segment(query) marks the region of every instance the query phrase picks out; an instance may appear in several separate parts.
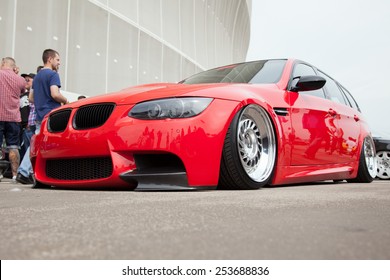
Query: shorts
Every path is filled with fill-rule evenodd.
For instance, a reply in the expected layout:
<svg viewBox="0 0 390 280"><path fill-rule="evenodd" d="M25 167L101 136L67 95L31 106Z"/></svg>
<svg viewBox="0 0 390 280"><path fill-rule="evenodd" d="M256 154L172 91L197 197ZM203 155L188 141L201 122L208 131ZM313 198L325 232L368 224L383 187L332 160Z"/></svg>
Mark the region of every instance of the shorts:
<svg viewBox="0 0 390 280"><path fill-rule="evenodd" d="M16 122L10 122L0 121L0 144L4 143L3 142L3 138L5 135L6 148L13 149L19 149L20 147L20 123Z"/></svg>

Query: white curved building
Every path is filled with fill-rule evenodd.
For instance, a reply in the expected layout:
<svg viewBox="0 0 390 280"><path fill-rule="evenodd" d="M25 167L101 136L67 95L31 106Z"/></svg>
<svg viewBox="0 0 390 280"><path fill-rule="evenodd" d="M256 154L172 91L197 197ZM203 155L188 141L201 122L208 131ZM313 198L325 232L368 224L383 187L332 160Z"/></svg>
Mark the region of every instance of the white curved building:
<svg viewBox="0 0 390 280"><path fill-rule="evenodd" d="M43 49L50 48L59 51L61 58L60 74L62 82L62 90L91 96L120 89L137 84L160 82L176 82L201 70L245 60L250 38L250 24L251 0L88 0L0 0L0 57L11 56L15 58L22 72L35 72L37 66L42 64L41 57Z"/></svg>

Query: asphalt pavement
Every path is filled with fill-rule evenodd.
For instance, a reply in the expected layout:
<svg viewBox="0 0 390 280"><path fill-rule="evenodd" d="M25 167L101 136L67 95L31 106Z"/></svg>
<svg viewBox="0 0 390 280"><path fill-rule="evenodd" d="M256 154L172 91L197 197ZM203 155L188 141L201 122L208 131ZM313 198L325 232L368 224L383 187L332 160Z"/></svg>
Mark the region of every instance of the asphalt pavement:
<svg viewBox="0 0 390 280"><path fill-rule="evenodd" d="M390 259L390 181L375 181L371 184L337 183L328 182L269 188L252 191L145 191L99 190L32 189L30 185L15 184L4 178L0 184L0 259L76 259L116 259L154 259L158 260L195 259L239 259L296 260Z"/></svg>

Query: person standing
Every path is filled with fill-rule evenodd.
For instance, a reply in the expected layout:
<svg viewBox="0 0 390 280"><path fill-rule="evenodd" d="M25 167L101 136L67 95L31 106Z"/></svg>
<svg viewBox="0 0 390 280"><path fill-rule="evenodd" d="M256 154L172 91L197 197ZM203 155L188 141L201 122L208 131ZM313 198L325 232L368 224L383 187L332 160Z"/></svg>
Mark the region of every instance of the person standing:
<svg viewBox="0 0 390 280"><path fill-rule="evenodd" d="M29 125L29 118L31 111L31 106L33 106L33 104L29 102L29 94L35 74L34 73L30 73L28 74L24 74L20 75L26 80L26 88L25 92L21 94L20 100L21 124L21 132L20 139L21 147L19 152L20 154L20 159L22 159L29 145L30 141L26 142L25 139L26 141L25 135L30 132ZM34 125L35 127L35 122Z"/></svg>
<svg viewBox="0 0 390 280"><path fill-rule="evenodd" d="M21 120L20 109L20 96L22 92L24 92L26 83L25 79L18 75L19 70L14 59L10 57L2 58L0 72L0 143L2 143L5 135L6 144L9 151L9 159L11 166L13 181L15 181L20 160L19 150L20 140L20 124Z"/></svg>
<svg viewBox="0 0 390 280"><path fill-rule="evenodd" d="M61 104L67 104L68 100L60 93L61 84L58 72L60 64L60 57L58 52L52 49L47 49L43 51L42 59L45 66L38 72L33 81L32 88L30 91L29 99L31 103L35 103L36 121L35 134L39 134L42 120L52 110L61 106ZM28 173L22 171L18 174L17 181L23 184L27 184L32 183ZM23 171L32 170L31 161L25 157L23 160ZM26 152L29 156L30 150L30 146ZM40 187L34 184L34 187Z"/></svg>
<svg viewBox="0 0 390 280"><path fill-rule="evenodd" d="M18 171L16 181L23 184L33 184L32 172L32 168L30 160L29 151L28 149L30 145L30 141L32 137L35 132L35 128L36 124L35 123L36 115L35 108L34 104L30 102L29 105L29 113L28 117L27 126L23 132L23 143L25 150L29 152L24 154L24 156L21 155L21 162L17 171ZM29 74L22 74L21 76L25 78L29 86L28 95L32 86L33 79L35 76L34 72Z"/></svg>
<svg viewBox="0 0 390 280"><path fill-rule="evenodd" d="M54 50L50 49L46 49L43 53L42 58L44 66L37 74L34 78L32 88L30 92L30 102L34 103L36 112L36 121L37 125L36 129L39 134L40 124L44 117L52 110L61 106L61 104L67 104L68 100L60 93L61 84L60 79L58 72L60 64L60 57L58 52Z"/></svg>

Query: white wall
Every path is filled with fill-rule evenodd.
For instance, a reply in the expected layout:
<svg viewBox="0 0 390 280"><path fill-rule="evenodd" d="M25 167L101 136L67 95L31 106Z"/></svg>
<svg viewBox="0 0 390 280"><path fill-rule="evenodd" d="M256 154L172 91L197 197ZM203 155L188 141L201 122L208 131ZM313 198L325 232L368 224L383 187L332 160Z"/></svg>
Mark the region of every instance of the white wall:
<svg viewBox="0 0 390 280"><path fill-rule="evenodd" d="M175 82L202 70L245 60L249 42L250 30L250 0L97 0L7 0L0 0L0 57L11 56L15 58L23 73L34 72L37 66L42 64L41 56L44 49L49 48L57 50L60 54L62 62L60 73L63 90L89 96L115 91L132 85L157 82Z"/></svg>

